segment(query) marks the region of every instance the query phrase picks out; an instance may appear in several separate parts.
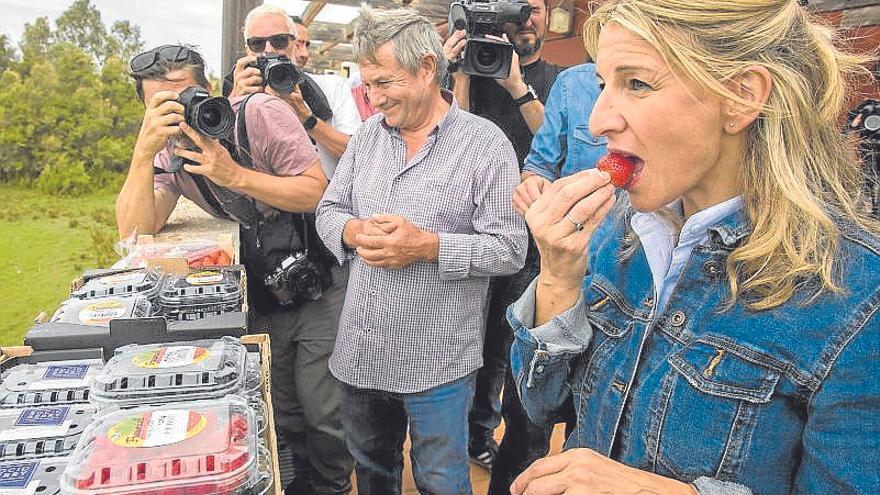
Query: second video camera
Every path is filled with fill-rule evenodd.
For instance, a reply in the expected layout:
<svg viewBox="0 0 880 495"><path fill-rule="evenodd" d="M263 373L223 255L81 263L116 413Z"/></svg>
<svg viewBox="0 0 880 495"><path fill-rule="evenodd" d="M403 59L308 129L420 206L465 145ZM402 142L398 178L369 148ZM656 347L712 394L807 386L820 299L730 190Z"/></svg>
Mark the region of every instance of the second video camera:
<svg viewBox="0 0 880 495"><path fill-rule="evenodd" d="M498 79L506 79L509 75L514 47L511 43L486 37L486 35L502 36L504 32L504 23L513 23L521 25L527 22L532 12L532 8L526 0L459 0L450 3L449 18L450 33L454 30L466 29L467 39L461 64L463 72L470 75Z"/></svg>
<svg viewBox="0 0 880 495"><path fill-rule="evenodd" d="M256 62L249 64L249 67L255 67L260 70L263 80L263 86L267 85L273 89L277 93L285 95L292 93L302 77L302 71L292 63L288 57L275 53L268 53L263 55L258 56Z"/></svg>

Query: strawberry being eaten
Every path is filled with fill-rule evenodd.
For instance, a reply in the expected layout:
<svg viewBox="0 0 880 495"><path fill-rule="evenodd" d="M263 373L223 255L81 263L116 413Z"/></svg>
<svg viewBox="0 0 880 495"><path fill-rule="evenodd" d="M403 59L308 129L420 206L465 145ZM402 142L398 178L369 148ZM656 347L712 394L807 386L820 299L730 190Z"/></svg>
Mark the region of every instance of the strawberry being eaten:
<svg viewBox="0 0 880 495"><path fill-rule="evenodd" d="M636 165L630 157L617 152L610 152L601 158L598 163L597 168L601 171L609 173L613 186L620 188L626 188L630 183L636 170Z"/></svg>

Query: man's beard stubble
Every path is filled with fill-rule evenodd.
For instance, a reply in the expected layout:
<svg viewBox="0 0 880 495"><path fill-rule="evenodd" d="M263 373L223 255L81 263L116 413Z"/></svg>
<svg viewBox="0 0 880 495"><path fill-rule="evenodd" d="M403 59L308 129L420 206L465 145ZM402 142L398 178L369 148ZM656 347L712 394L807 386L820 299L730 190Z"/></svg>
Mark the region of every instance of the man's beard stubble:
<svg viewBox="0 0 880 495"><path fill-rule="evenodd" d="M521 43L523 44L514 43L514 49L519 57L527 57L532 55L538 52L541 48L543 42L543 38L536 38L536 41L533 43Z"/></svg>

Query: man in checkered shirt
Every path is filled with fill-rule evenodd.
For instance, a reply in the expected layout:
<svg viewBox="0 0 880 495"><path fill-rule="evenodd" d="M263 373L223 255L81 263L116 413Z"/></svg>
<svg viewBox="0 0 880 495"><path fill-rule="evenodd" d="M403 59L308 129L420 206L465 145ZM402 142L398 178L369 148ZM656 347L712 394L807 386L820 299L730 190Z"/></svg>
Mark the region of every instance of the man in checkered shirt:
<svg viewBox="0 0 880 495"><path fill-rule="evenodd" d="M512 208L512 195L520 179L513 145L493 123L459 109L451 94L440 89L447 70L440 38L429 20L409 10L378 11L365 7L355 29L354 50L371 103L381 112L365 122L351 140L317 209L317 228L325 244L341 262L351 260L351 272L330 370L343 383L342 416L348 446L355 459L359 495L400 493L403 441L409 428L415 480L422 494L469 494L467 420L477 370L482 364L484 313L489 277L517 272L523 265L527 246L526 225Z"/></svg>

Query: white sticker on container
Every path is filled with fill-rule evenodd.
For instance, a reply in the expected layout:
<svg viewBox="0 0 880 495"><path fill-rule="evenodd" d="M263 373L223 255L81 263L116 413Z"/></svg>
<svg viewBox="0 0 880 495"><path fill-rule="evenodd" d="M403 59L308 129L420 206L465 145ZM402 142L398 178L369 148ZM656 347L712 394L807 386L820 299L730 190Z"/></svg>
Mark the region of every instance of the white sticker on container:
<svg viewBox="0 0 880 495"><path fill-rule="evenodd" d="M127 310L127 306L123 302L116 300L110 300L91 304L82 309L79 314L79 319L82 323L91 325L104 324L108 323L112 319L118 318L126 314Z"/></svg>
<svg viewBox="0 0 880 495"><path fill-rule="evenodd" d="M202 361L208 357L209 353L207 349L201 347L187 346L175 346L173 347L162 347L145 351L135 355L132 359L133 364L142 368L172 368L191 365Z"/></svg>
<svg viewBox="0 0 880 495"><path fill-rule="evenodd" d="M207 271L195 273L186 277L186 282L192 285L204 285L217 283L223 280L223 274L219 272Z"/></svg>
<svg viewBox="0 0 880 495"><path fill-rule="evenodd" d="M32 382L28 386L28 390L41 390L67 388L80 388L88 386L89 382L87 377L90 367L88 364L66 364L64 365L49 365L43 375L41 380Z"/></svg>
<svg viewBox="0 0 880 495"><path fill-rule="evenodd" d="M207 424L207 418L202 414L193 411L183 410L164 410L160 411L147 412L127 417L110 428L108 432L108 437L114 444L128 448L144 448L164 446L177 443L192 437L201 432Z"/></svg>
<svg viewBox="0 0 880 495"><path fill-rule="evenodd" d="M0 441L13 441L67 436L70 431L72 421L67 419L70 407L28 408L21 410L0 411L0 417L17 417L11 428L0 431Z"/></svg>
<svg viewBox="0 0 880 495"><path fill-rule="evenodd" d="M33 480L39 466L39 461L31 461L29 462L9 462L0 464L0 495L31 495L35 494L40 485L39 480Z"/></svg>
<svg viewBox="0 0 880 495"><path fill-rule="evenodd" d="M128 273L124 273L111 275L99 278L99 282L105 285L118 285L127 284L136 280L143 278L144 274L141 272L132 272Z"/></svg>

